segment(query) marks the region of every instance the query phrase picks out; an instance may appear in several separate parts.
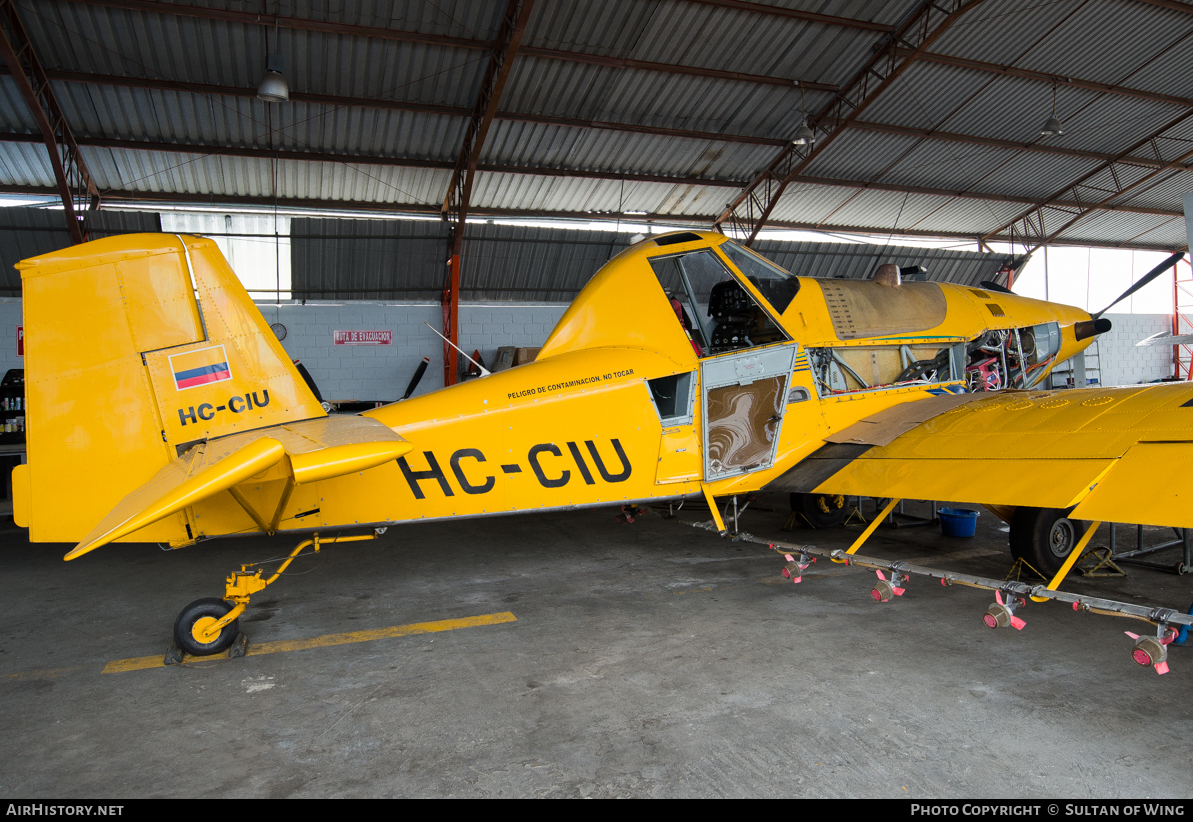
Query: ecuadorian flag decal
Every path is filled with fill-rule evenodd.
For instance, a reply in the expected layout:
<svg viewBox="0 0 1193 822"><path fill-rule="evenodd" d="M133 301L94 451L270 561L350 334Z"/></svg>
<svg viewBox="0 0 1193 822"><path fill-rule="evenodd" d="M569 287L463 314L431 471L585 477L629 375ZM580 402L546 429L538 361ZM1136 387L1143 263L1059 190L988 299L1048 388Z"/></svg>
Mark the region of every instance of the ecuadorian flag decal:
<svg viewBox="0 0 1193 822"><path fill-rule="evenodd" d="M228 380L232 378L226 355L225 348L223 344L169 356L169 362L177 390L183 390Z"/></svg>

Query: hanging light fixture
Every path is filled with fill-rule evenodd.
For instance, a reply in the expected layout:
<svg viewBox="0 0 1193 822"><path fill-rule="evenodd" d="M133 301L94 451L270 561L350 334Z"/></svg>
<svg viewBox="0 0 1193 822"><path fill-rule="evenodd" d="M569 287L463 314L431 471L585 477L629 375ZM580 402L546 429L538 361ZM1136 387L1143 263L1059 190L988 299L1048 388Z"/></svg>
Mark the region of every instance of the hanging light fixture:
<svg viewBox="0 0 1193 822"><path fill-rule="evenodd" d="M1057 89L1054 83L1053 90L1053 103L1051 116L1045 122L1041 128L1039 134L1043 137L1059 136L1064 134L1064 130L1063 125L1056 115L1056 109Z"/></svg>
<svg viewBox="0 0 1193 822"><path fill-rule="evenodd" d="M281 55L269 53L269 47L268 28L265 32L266 60L266 71L258 86L258 98L270 103L287 102L289 98L289 87L284 75L284 62ZM278 30L278 22L275 16L274 49L279 47Z"/></svg>
<svg viewBox="0 0 1193 822"><path fill-rule="evenodd" d="M801 81L796 81L800 88L801 94L801 124L792 140L793 145L804 146L813 144L816 139L814 132L809 126L807 122L805 105L804 88Z"/></svg>
<svg viewBox="0 0 1193 822"><path fill-rule="evenodd" d="M268 102L287 102L289 98L289 91L288 84L283 74L284 68L284 62L280 55L267 55L267 64L266 71L259 84L257 97Z"/></svg>

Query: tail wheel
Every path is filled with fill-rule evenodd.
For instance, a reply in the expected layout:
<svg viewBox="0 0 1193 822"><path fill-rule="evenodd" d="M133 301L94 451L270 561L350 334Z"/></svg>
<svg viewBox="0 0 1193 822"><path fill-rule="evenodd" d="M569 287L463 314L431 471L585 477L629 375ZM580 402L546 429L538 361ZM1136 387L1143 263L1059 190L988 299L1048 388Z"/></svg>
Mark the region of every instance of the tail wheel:
<svg viewBox="0 0 1193 822"><path fill-rule="evenodd" d="M190 603L180 613L174 625L174 640L184 652L194 656L206 656L220 653L231 645L239 632L239 620L235 620L224 627L213 641L207 641L204 632L230 611L234 605L220 598L203 598Z"/></svg>
<svg viewBox="0 0 1193 822"><path fill-rule="evenodd" d="M836 525L843 521L847 513L845 496L840 495L790 493L791 510L800 514L815 528L822 528Z"/></svg>
<svg viewBox="0 0 1193 822"><path fill-rule="evenodd" d="M1045 576L1051 577L1058 572L1088 527L1088 523L1067 518L1073 509L1058 509L1019 507L1011 518L1010 539L1010 548L1013 558L1024 560Z"/></svg>

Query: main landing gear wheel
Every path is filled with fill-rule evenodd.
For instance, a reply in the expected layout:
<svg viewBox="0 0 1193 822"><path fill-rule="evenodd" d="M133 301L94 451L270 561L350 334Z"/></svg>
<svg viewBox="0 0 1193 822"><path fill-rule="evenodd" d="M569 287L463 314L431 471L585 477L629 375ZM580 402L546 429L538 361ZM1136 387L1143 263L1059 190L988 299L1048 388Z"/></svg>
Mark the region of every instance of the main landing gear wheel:
<svg viewBox="0 0 1193 822"><path fill-rule="evenodd" d="M815 528L824 528L839 524L843 521L847 513L845 497L841 495L790 493L790 504L792 511L800 514Z"/></svg>
<svg viewBox="0 0 1193 822"><path fill-rule="evenodd" d="M1042 574L1050 578L1057 573L1088 527L1088 523L1067 518L1073 509L1057 509L1026 507L1018 507L1012 517L1010 531L1010 550L1014 559L1023 559Z"/></svg>
<svg viewBox="0 0 1193 822"><path fill-rule="evenodd" d="M220 653L232 645L239 631L239 620L234 620L223 628L213 641L205 641L204 631L228 613L235 606L225 600L217 598L202 598L191 603L182 610L174 624L174 640L184 652L193 656L207 656Z"/></svg>

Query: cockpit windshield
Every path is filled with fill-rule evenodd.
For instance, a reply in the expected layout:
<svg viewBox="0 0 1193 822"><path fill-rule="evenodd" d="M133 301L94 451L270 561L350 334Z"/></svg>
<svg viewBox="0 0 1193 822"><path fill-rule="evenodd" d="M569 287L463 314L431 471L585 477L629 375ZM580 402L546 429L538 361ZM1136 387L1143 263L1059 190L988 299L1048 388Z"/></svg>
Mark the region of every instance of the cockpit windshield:
<svg viewBox="0 0 1193 822"><path fill-rule="evenodd" d="M768 313L738 281L720 258L710 248L651 259L651 264L676 313L677 319L691 338L697 355L702 357L783 340L787 337L775 324ZM750 281L757 285L760 281L751 276Z"/></svg>
<svg viewBox="0 0 1193 822"><path fill-rule="evenodd" d="M731 240L721 244L720 249L741 272L749 279L778 314L782 314L791 302L799 290L799 280L795 277L754 252L739 245Z"/></svg>

